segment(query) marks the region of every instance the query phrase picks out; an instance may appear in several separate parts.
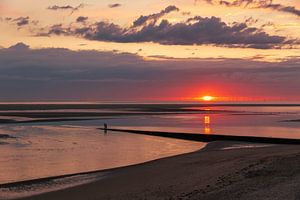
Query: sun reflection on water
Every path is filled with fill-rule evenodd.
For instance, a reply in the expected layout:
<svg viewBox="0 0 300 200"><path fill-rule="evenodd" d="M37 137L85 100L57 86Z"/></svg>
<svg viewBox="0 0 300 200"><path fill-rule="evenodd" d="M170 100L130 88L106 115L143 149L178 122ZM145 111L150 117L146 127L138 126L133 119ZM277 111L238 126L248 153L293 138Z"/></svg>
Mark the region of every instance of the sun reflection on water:
<svg viewBox="0 0 300 200"><path fill-rule="evenodd" d="M211 133L211 129L210 126L211 120L210 116L206 115L205 117L204 115L204 133L206 134L210 134Z"/></svg>

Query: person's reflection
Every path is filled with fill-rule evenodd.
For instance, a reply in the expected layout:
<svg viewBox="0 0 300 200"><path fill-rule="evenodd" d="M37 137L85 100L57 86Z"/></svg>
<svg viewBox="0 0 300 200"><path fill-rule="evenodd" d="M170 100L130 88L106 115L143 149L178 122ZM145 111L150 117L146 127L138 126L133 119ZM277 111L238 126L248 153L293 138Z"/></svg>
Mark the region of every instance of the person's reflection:
<svg viewBox="0 0 300 200"><path fill-rule="evenodd" d="M211 132L210 124L211 122L210 116L206 115L205 117L204 115L204 133L206 134L210 134Z"/></svg>

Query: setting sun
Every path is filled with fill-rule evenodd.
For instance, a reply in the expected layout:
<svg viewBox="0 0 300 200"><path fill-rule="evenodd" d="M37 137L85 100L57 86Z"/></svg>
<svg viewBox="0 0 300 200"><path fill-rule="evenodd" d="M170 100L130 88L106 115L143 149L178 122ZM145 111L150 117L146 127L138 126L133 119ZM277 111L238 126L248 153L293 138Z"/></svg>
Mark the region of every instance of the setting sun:
<svg viewBox="0 0 300 200"><path fill-rule="evenodd" d="M214 97L212 96L203 96L201 99L204 101L210 101L214 100Z"/></svg>

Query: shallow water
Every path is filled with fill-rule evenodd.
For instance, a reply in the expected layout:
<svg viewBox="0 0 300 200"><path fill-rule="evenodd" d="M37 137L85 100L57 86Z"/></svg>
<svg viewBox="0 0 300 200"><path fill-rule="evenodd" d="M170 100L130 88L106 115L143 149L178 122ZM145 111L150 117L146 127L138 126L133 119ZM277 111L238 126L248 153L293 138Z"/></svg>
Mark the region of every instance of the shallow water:
<svg viewBox="0 0 300 200"><path fill-rule="evenodd" d="M191 133L242 135L273 137L300 138L300 122L291 122L286 120L300 120L300 107L272 106L258 107L236 106L202 107L192 109L199 109L199 112L182 112L157 114L156 111L146 111L150 114L132 116L120 115L110 116L103 119L95 118L94 120L82 121L46 122L33 123L9 124L0 126L0 134L8 134L17 138L0 139L0 183L13 182L53 176L105 169L134 164L169 156L195 151L203 147L205 143L139 135L115 132L109 132L105 134L97 128L103 126L103 123L107 123L109 127L146 130L169 131ZM89 109L78 108L66 109L59 108L59 112L106 112L110 113L117 112L125 112L129 110L125 107L119 110L105 108ZM3 116L2 119L9 118L23 120L27 117ZM46 112L46 110L35 110L35 112ZM58 110L53 108L52 113ZM3 108L1 112L7 112Z"/></svg>
<svg viewBox="0 0 300 200"><path fill-rule="evenodd" d="M255 107L237 106L229 107L201 107L200 109L205 111L199 111L199 113L179 114L150 115L138 116L123 116L107 119L87 121L63 122L72 125L78 125L87 126L91 125L95 126L100 125L101 127L104 122L110 126L116 128L163 131L168 131L192 133L217 134L271 137L290 138L300 139L300 120L292 122L288 120L296 120L300 119L300 106L280 106ZM57 124L61 124L61 122L57 122Z"/></svg>
<svg viewBox="0 0 300 200"><path fill-rule="evenodd" d="M193 151L200 149L205 144L201 143L184 141L155 137L114 132L114 133L105 134L94 127L88 126L84 127L80 126L54 125L32 125L28 126L2 126L0 131L18 138L5 139L6 144L0 145L0 183L6 183L52 176L77 173L124 166Z"/></svg>

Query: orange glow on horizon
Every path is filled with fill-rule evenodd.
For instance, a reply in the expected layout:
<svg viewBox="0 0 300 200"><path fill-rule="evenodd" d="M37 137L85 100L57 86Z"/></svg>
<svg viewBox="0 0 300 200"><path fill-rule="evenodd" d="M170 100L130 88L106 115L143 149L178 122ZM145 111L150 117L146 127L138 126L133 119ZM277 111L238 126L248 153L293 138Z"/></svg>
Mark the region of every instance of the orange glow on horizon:
<svg viewBox="0 0 300 200"><path fill-rule="evenodd" d="M197 101L208 102L258 102L275 101L281 101L284 99L265 97L253 97L235 96L216 96L206 95L200 96L201 95L194 97L190 98L186 98L188 99Z"/></svg>

